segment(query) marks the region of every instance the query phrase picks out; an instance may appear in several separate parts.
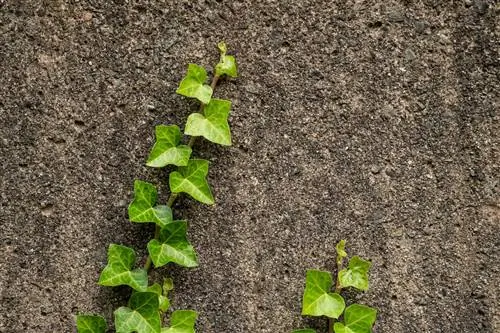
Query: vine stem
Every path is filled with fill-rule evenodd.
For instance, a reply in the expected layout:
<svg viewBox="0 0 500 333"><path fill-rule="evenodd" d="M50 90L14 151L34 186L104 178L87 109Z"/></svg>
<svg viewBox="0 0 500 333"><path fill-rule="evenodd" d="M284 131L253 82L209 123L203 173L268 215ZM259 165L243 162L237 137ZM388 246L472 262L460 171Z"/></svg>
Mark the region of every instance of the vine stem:
<svg viewBox="0 0 500 333"><path fill-rule="evenodd" d="M343 257L341 260L337 260L337 277L336 282L335 293L340 294L341 288L342 290L338 276L338 271L339 273L342 269L343 263ZM335 319L333 318L328 318L328 333L334 333L334 327Z"/></svg>
<svg viewBox="0 0 500 333"><path fill-rule="evenodd" d="M179 193L171 193L169 197L166 205L170 208L172 208L175 201L179 195ZM151 258L148 254L148 256L145 263L143 268L147 271L151 270L152 260ZM219 80L220 76L216 75L214 75L211 84L212 91L214 91L217 84ZM188 145L191 149L193 147L196 141L197 137L198 136L191 136ZM157 225L156 224L155 230L154 239L158 239L159 237L161 228ZM199 113L203 113L205 105L204 103L200 103Z"/></svg>

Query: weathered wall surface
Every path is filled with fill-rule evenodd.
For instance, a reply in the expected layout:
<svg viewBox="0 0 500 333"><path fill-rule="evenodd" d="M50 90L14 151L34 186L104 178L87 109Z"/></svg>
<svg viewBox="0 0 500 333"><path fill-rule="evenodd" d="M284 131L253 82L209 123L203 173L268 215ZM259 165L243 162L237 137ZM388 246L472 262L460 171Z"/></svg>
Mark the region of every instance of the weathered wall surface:
<svg viewBox="0 0 500 333"><path fill-rule="evenodd" d="M200 141L196 147L197 155L213 160L209 177L218 204L208 208L185 198L177 203L176 214L190 220L189 235L199 254L201 266L193 271L171 267L158 273L171 275L177 284L172 306L199 310L198 332L285 332L309 324L321 327L322 321L300 318L300 304L306 268L334 269L335 242L346 237L349 250L373 261L370 291L358 298L380 310L375 332L500 332L499 202L499 83L500 7L495 1L305 1L159 1L115 1L0 0L1 223L0 332L74 332L73 316L78 312L100 312L111 318L113 309L125 303L128 291L103 288L95 284L106 259L106 248L111 241L144 250L153 229L127 222L127 210L135 177L160 184L163 199L167 198L166 174L143 166L153 140L154 124L182 123L196 106L173 92L190 61L209 67L217 61L216 43L224 39L240 63L240 78L222 84L215 95L234 100L231 120L234 145L226 150Z"/></svg>

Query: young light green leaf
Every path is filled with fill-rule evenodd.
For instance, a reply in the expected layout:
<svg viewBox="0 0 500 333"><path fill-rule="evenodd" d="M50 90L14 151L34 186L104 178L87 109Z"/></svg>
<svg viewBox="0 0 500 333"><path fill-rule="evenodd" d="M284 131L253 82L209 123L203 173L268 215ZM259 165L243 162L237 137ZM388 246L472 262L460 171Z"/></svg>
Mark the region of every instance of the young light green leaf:
<svg viewBox="0 0 500 333"><path fill-rule="evenodd" d="M107 326L104 318L100 316L90 315L77 315L77 329L78 333L105 333L107 329Z"/></svg>
<svg viewBox="0 0 500 333"><path fill-rule="evenodd" d="M363 291L369 290L368 289L369 284L368 279L368 272L371 265L370 261L366 261L357 256L355 256L350 259L348 268L342 270L338 273L338 277L341 287L353 287Z"/></svg>
<svg viewBox="0 0 500 333"><path fill-rule="evenodd" d="M163 293L165 296L168 295L169 292L174 289L174 284L172 278L166 278L164 279L163 288Z"/></svg>
<svg viewBox="0 0 500 333"><path fill-rule="evenodd" d="M228 117L231 106L231 102L227 100L213 99L204 107L204 114L197 113L193 113L188 117L185 129L185 134L192 136L203 136L208 140L215 143L228 146L231 145L231 135L228 121Z"/></svg>
<svg viewBox="0 0 500 333"><path fill-rule="evenodd" d="M207 204L213 204L214 200L207 182L206 177L208 173L208 161L200 159L191 159L186 167L179 167L177 171L170 173L169 178L169 184L171 192L176 193L185 192L198 201Z"/></svg>
<svg viewBox="0 0 500 333"><path fill-rule="evenodd" d="M129 303L129 307L120 307L114 312L116 333L130 333L134 332L139 333L161 333L161 323L160 314L158 310L159 306L157 293L151 292L138 292L131 295Z"/></svg>
<svg viewBox="0 0 500 333"><path fill-rule="evenodd" d="M194 327L196 320L198 316L197 312L189 310L178 310L173 312L171 318L170 323L171 321L171 326L167 328L162 328L161 333L195 333Z"/></svg>
<svg viewBox="0 0 500 333"><path fill-rule="evenodd" d="M338 318L342 313L345 307L344 299L338 294L329 292L332 286L332 275L328 272L313 270L308 270L306 276L306 286L303 297L302 315L321 316L326 316L332 318Z"/></svg>
<svg viewBox="0 0 500 333"><path fill-rule="evenodd" d="M343 261L343 260L347 255L346 251L345 250L346 240L341 240L336 246L337 257L336 262L337 260L337 265L342 265Z"/></svg>
<svg viewBox="0 0 500 333"><path fill-rule="evenodd" d="M226 55L227 49L225 42L221 42L217 45L220 51L220 59L219 63L215 66L215 74L218 76L227 75L231 77L237 77L237 67L236 62L234 56L230 56Z"/></svg>
<svg viewBox="0 0 500 333"><path fill-rule="evenodd" d="M147 272L143 269L139 269L131 270L133 265L135 264L136 258L134 250L127 247L115 244L110 244L108 251L108 263L101 273L98 284L105 286L112 286L127 285L138 291L142 291L146 290L148 283L148 279Z"/></svg>
<svg viewBox="0 0 500 333"><path fill-rule="evenodd" d="M334 328L335 333L372 333L372 327L376 319L377 310L370 307L358 304L353 304L346 308L344 315L344 323L339 322L335 323Z"/></svg>
<svg viewBox="0 0 500 333"><path fill-rule="evenodd" d="M154 185L147 182L135 180L134 185L134 192L135 196L134 199L128 208L128 212L130 221L139 223L150 222L155 223L161 227L172 222L172 211L168 206L162 205L154 206L157 199L157 191Z"/></svg>
<svg viewBox="0 0 500 333"><path fill-rule="evenodd" d="M146 290L146 292L153 292L158 295L159 306L159 310L163 312L165 312L170 306L170 302L168 298L162 293L162 287L157 283L152 284L154 285L149 286Z"/></svg>
<svg viewBox="0 0 500 333"><path fill-rule="evenodd" d="M159 237L159 240L155 239L151 240L147 245L150 255L155 267L160 267L170 262L173 262L185 267L194 267L198 266L197 258L194 249L187 239L186 235L187 227L187 221L174 221L161 229Z"/></svg>
<svg viewBox="0 0 500 333"><path fill-rule="evenodd" d="M181 133L179 128L175 125L165 126L167 125L159 125L155 127L156 138L156 142L150 154L147 162L147 166L160 168L169 165L184 166L188 163L192 150L189 146L183 145L179 145L181 138Z"/></svg>
<svg viewBox="0 0 500 333"><path fill-rule="evenodd" d="M316 333L316 330L312 329L301 329L297 330L295 330L291 333Z"/></svg>
<svg viewBox="0 0 500 333"><path fill-rule="evenodd" d="M187 73L181 82L176 92L181 95L188 97L196 98L203 103L207 105L210 100L213 92L211 86L204 84L206 80L207 76L206 70L202 67L195 64L189 64Z"/></svg>

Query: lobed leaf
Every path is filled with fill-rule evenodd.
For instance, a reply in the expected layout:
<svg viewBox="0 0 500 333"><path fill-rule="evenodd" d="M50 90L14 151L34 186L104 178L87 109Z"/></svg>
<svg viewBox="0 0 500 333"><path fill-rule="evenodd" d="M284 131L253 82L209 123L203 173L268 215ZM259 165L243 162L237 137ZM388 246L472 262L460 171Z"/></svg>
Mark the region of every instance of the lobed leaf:
<svg viewBox="0 0 500 333"><path fill-rule="evenodd" d="M140 269L131 270L133 265L135 264L136 258L134 250L127 247L115 244L110 244L108 251L108 263L101 273L98 283L104 286L112 286L127 285L138 291L142 291L146 290L148 283L148 278L146 270Z"/></svg>
<svg viewBox="0 0 500 333"><path fill-rule="evenodd" d="M188 70L186 74L175 93L188 97L196 98L204 104L208 104L212 96L213 90L209 85L204 84L206 80L207 76L206 70L202 67L195 64L188 64Z"/></svg>
<svg viewBox="0 0 500 333"><path fill-rule="evenodd" d="M168 298L163 293L162 287L157 283L152 284L154 285L149 286L146 290L146 292L152 292L158 295L159 309L160 311L165 312L170 306L170 302Z"/></svg>
<svg viewBox="0 0 500 333"><path fill-rule="evenodd" d="M215 66L215 74L218 76L227 75L234 78L237 77L237 67L235 57L226 55L227 49L225 42L221 42L217 45L220 51L220 59L219 63Z"/></svg>
<svg viewBox="0 0 500 333"><path fill-rule="evenodd" d="M169 165L183 166L187 165L189 159L192 151L191 147L184 145L179 145L181 138L181 133L179 128L175 125L165 126L167 125L157 125L155 131L156 141L148 158L147 162L147 166L160 168Z"/></svg>
<svg viewBox="0 0 500 333"><path fill-rule="evenodd" d="M185 267L194 267L198 266L196 254L193 247L186 238L187 225L187 221L174 221L161 229L159 239L153 239L147 245L150 255L155 267L160 267L165 265L170 262L173 262Z"/></svg>
<svg viewBox="0 0 500 333"><path fill-rule="evenodd" d="M165 205L161 205L155 206L157 198L157 191L154 185L140 180L135 180L134 185L134 199L128 208L129 219L133 222L143 223L148 222L155 223L161 227L173 221L171 208Z"/></svg>
<svg viewBox="0 0 500 333"><path fill-rule="evenodd" d="M206 177L208 173L208 161L200 159L190 159L186 167L179 167L177 171L170 173L169 178L169 184L171 192L176 193L184 192L188 194L196 200L206 204L213 204L214 200L207 182Z"/></svg>
<svg viewBox="0 0 500 333"><path fill-rule="evenodd" d="M188 117L184 133L193 136L203 136L208 140L215 143L228 146L231 145L231 135L229 125L227 120L230 112L231 102L227 100L213 99L204 107L204 114L197 113L193 113Z"/></svg>
<svg viewBox="0 0 500 333"><path fill-rule="evenodd" d="M368 290L369 284L368 272L371 265L369 261L364 260L357 256L355 256L350 259L348 268L341 270L338 274L338 279L341 287L353 287L358 289L364 291Z"/></svg>
<svg viewBox="0 0 500 333"><path fill-rule="evenodd" d="M335 333L372 333L372 327L376 319L377 310L370 307L358 304L353 304L346 308L344 315L344 323L339 322L335 323L334 328Z"/></svg>
<svg viewBox="0 0 500 333"><path fill-rule="evenodd" d="M170 320L171 324L169 328L162 328L161 333L195 333L194 327L198 316L197 312L189 310L178 310L173 312Z"/></svg>
<svg viewBox="0 0 500 333"><path fill-rule="evenodd" d="M116 333L130 333L134 332L139 333L161 333L161 320L159 310L158 295L153 292L138 292L131 295L129 302L129 307L120 307L114 312Z"/></svg>
<svg viewBox="0 0 500 333"><path fill-rule="evenodd" d="M316 330L312 329L301 329L297 330L295 330L291 333L316 333Z"/></svg>
<svg viewBox="0 0 500 333"><path fill-rule="evenodd" d="M76 319L78 333L105 333L107 329L107 326L104 318L100 316L90 315L77 315L77 321Z"/></svg>
<svg viewBox="0 0 500 333"><path fill-rule="evenodd" d="M308 270L306 276L306 286L303 297L302 315L321 316L326 316L332 318L338 318L342 313L345 307L344 299L338 294L329 292L332 286L332 275L328 272L313 270Z"/></svg>

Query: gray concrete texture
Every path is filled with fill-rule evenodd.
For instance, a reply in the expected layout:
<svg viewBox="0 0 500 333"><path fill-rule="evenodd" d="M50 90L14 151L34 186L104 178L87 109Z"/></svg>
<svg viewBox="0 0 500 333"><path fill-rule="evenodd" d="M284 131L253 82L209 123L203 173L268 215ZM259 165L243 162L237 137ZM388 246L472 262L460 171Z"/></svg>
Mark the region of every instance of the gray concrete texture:
<svg viewBox="0 0 500 333"><path fill-rule="evenodd" d="M324 320L300 317L300 307L306 268L334 270L335 242L346 238L349 252L373 260L370 291L362 294L349 293L349 298L379 309L374 333L403 332L500 332L499 301L500 168L499 87L500 6L496 1L414 1L339 1L115 0L111 1L1 0L0 5L1 219L0 332L74 332L74 314L81 312L103 313L110 321L114 309L127 303L128 288L103 288L96 284L110 242L134 247L144 261L146 244L154 227L129 223L126 206L131 202L134 178L158 184L161 200L168 198L167 171L145 167L156 124L184 124L189 113L197 109L196 103L176 95L175 90L190 61L211 68L218 59L216 43L224 39L239 62L240 78L220 83L214 96L234 101L230 119L234 144L229 149L198 141L194 155L211 160L210 180L217 204L209 208L184 197L175 204L175 216L190 221L189 236L199 255L200 267L192 270L171 266L154 272L152 277L173 276L176 286L172 299L173 309L191 308L200 312L197 332L286 332L308 325L324 330Z"/></svg>

